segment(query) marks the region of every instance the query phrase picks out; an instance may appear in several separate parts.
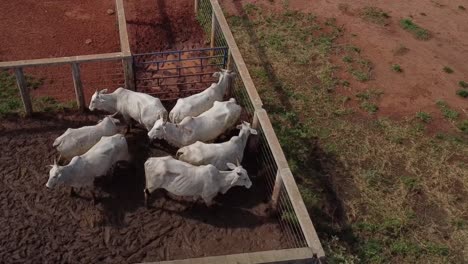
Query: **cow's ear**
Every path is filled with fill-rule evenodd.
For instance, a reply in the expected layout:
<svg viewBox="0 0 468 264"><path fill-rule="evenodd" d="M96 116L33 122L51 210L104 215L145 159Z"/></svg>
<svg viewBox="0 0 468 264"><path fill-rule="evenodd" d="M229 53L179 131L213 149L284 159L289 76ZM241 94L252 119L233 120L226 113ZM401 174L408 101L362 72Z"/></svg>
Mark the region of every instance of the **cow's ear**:
<svg viewBox="0 0 468 264"><path fill-rule="evenodd" d="M257 130L251 128L250 131L251 134L256 135L257 135Z"/></svg>
<svg viewBox="0 0 468 264"><path fill-rule="evenodd" d="M237 124L236 129L240 129L238 130L242 129L242 125L238 125Z"/></svg>
<svg viewBox="0 0 468 264"><path fill-rule="evenodd" d="M103 94L108 92L108 89L104 89L102 90L98 93Z"/></svg>
<svg viewBox="0 0 468 264"><path fill-rule="evenodd" d="M232 163L228 163L226 164L229 169L234 170L237 166Z"/></svg>
<svg viewBox="0 0 468 264"><path fill-rule="evenodd" d="M222 75L221 74L220 72L217 72L213 73L213 75L214 78L218 78Z"/></svg>

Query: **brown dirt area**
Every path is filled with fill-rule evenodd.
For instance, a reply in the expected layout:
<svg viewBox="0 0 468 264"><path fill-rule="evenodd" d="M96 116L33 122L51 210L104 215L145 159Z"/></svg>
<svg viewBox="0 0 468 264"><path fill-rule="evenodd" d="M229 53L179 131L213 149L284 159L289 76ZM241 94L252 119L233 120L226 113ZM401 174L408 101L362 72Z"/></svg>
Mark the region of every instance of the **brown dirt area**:
<svg viewBox="0 0 468 264"><path fill-rule="evenodd" d="M21 60L82 55L115 52L120 51L118 28L115 14L109 15L105 12L109 9L115 10L115 0L96 1L90 0L74 1L68 0L54 1L40 0L36 1L26 0L17 0L15 1L0 1L0 61ZM93 40L89 45L85 43L87 39Z"/></svg>
<svg viewBox="0 0 468 264"><path fill-rule="evenodd" d="M0 123L0 143L1 147L0 168L0 211L0 223L3 227L0 232L0 258L5 263L124 263L165 260L277 249L290 246L275 218L270 217L268 212L266 183L264 177L256 177L256 170L248 169L253 183L252 189L233 188L225 195L218 196L216 208L207 208L201 203L196 204L172 200L162 192L155 192L151 198L151 209L146 209L143 204L144 173L143 164L147 157L167 154L150 146L144 130L135 129L126 136L133 159L129 167L116 170L111 181L104 179L98 183L99 202L95 207L90 200L90 193L82 188L76 197L70 197L68 188L46 189L45 184L48 178L48 167L57 153L52 147L53 140L69 127L77 127L97 122L97 116L71 113L38 115L33 119L3 119ZM243 161L255 160L254 156L246 156Z"/></svg>
<svg viewBox="0 0 468 264"><path fill-rule="evenodd" d="M468 12L458 9L459 4L468 7L466 1L459 0L455 1L444 0L434 1L377 1L371 2L362 0L352 1L326 1L292 0L287 1L290 9L314 14L321 18L336 18L337 24L344 26L345 34L340 42L355 45L361 48L361 55L371 61L373 65L371 81L363 83L356 80L342 67L337 73L339 77L348 80L351 84L349 88L340 89L342 94L353 94L368 89L379 89L384 92L378 103L379 109L377 116L389 116L395 118L401 118L407 116L414 116L417 111L425 111L436 117L441 117L440 112L435 103L439 99L447 102L449 106L466 115L468 108L467 101L455 94L459 87L458 82L463 80L468 82L468 65L465 61L468 56ZM368 5L380 8L391 16L389 25L381 26L363 20L360 16L361 10ZM430 31L433 37L427 41L418 40L400 27L399 21L404 18L412 18L415 23ZM244 5L248 3L269 5L280 10L283 6L283 2L279 1L221 1L225 9L232 14L238 14L238 5ZM399 64L403 69L403 73L396 73L391 70L392 64ZM399 54L395 52L401 44L409 50L404 54ZM447 74L442 70L445 65L455 70L452 74ZM332 58L335 64L342 64L342 56ZM342 7L346 6L347 11Z"/></svg>

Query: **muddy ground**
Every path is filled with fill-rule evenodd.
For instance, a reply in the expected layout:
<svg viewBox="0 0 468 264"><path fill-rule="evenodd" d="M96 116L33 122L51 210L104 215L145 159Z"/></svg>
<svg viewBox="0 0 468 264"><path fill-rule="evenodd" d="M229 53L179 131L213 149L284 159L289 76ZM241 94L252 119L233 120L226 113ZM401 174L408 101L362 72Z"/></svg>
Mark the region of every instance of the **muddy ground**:
<svg viewBox="0 0 468 264"><path fill-rule="evenodd" d="M172 200L163 191L155 192L151 199L151 209L145 209L143 202L144 175L143 164L148 157L167 155L167 151L174 151L164 145L152 145L148 142L145 131L136 128L126 136L133 159L131 164L116 171L112 179L104 178L97 182L98 205L92 205L90 190L80 189L77 197L70 197L69 188L46 189L45 184L48 178L48 166L58 154L52 147L53 140L68 128L94 123L98 118L90 114L62 113L36 115L34 119L19 119L15 117L0 120L0 212L0 259L4 263L124 263L176 259L286 248L291 246L283 235L276 217L270 216L267 203L268 197L264 178L256 176L257 172L253 168L255 158L247 155L244 159L253 183L252 189L233 188L225 195L219 195L215 208L206 208L204 204Z"/></svg>

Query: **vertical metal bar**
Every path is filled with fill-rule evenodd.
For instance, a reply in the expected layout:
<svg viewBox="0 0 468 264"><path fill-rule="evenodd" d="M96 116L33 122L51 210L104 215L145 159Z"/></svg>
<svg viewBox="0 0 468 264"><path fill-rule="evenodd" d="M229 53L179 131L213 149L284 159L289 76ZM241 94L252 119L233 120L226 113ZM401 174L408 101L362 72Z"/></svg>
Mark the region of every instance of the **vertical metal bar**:
<svg viewBox="0 0 468 264"><path fill-rule="evenodd" d="M75 91L78 107L81 112L84 112L85 108L85 99L83 91L83 86L81 78L80 67L81 66L77 63L73 63L71 64L72 70L72 74Z"/></svg>
<svg viewBox="0 0 468 264"><path fill-rule="evenodd" d="M25 111L26 116L31 116L32 114L32 105L26 80L22 68L15 68L15 72L17 84L18 88L19 88Z"/></svg>
<svg viewBox="0 0 468 264"><path fill-rule="evenodd" d="M135 91L135 78L133 66L133 57L129 57L122 60L124 70L125 84L125 88L131 90Z"/></svg>

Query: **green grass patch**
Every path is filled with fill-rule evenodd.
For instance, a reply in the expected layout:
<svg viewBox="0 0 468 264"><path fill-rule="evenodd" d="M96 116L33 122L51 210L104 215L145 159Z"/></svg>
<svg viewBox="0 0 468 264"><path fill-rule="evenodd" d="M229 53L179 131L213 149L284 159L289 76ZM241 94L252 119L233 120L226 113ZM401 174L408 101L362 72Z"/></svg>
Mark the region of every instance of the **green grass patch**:
<svg viewBox="0 0 468 264"><path fill-rule="evenodd" d="M459 81L459 83L458 83L460 87L464 88L468 88L468 83L464 81Z"/></svg>
<svg viewBox="0 0 468 264"><path fill-rule="evenodd" d="M466 98L468 97L468 90L464 89L461 89L457 90L456 94L461 97Z"/></svg>
<svg viewBox="0 0 468 264"><path fill-rule="evenodd" d="M384 26L390 24L390 19L389 21L390 16L385 12L381 9L376 7L370 6L368 6L363 9L361 13L361 17L365 20L376 24Z"/></svg>
<svg viewBox="0 0 468 264"><path fill-rule="evenodd" d="M436 103L437 107L438 106L442 113L444 117L448 119L453 121L457 119L459 117L459 113L456 111L450 108L446 102L442 100L438 100Z"/></svg>
<svg viewBox="0 0 468 264"><path fill-rule="evenodd" d="M400 21L400 26L407 31L413 34L413 35L416 39L423 40L429 40L431 37L431 35L429 31L423 28L416 24L410 19L403 19L401 20Z"/></svg>
<svg viewBox="0 0 468 264"><path fill-rule="evenodd" d="M450 74L454 72L453 69L449 68L451 67L445 66L444 65L443 70L444 72Z"/></svg>
<svg viewBox="0 0 468 264"><path fill-rule="evenodd" d="M428 113L420 111L420 113L419 111L416 115L416 117L419 119L423 122L425 123L429 123L432 119L431 115Z"/></svg>
<svg viewBox="0 0 468 264"><path fill-rule="evenodd" d="M403 70L399 64L395 64L391 66L392 71L399 73L403 72Z"/></svg>
<svg viewBox="0 0 468 264"><path fill-rule="evenodd" d="M461 122L457 124L457 128L461 130L459 131L461 131L466 134L468 134L468 120L465 120L461 121Z"/></svg>

